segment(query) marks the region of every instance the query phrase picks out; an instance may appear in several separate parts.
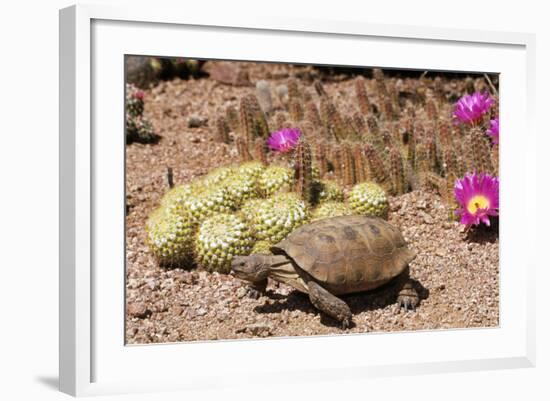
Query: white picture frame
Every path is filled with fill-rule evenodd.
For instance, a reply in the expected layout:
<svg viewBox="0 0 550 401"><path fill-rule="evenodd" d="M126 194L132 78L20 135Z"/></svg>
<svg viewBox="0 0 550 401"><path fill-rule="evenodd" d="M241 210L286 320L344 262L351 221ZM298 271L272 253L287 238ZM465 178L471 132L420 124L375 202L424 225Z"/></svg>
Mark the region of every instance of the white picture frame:
<svg viewBox="0 0 550 401"><path fill-rule="evenodd" d="M536 184L534 118L534 34L443 29L355 22L264 18L253 15L227 18L214 12L204 15L187 15L184 10L79 5L60 10L60 390L75 396L135 392L198 389L226 386L243 386L253 380L258 386L272 381L323 380L441 372L530 367L535 365L535 258L531 243L514 228L535 232L536 210L528 203L527 191L517 189ZM124 267L123 153L123 54L180 56L179 52L192 52L194 57L352 65L375 65L384 67L499 72L501 76L500 96L501 134L501 213L500 326L496 328L238 341L224 341L138 346L124 346ZM249 363L252 359L285 353L285 359L266 365ZM100 134L118 127L121 136ZM509 132L523 132L522 137L505 134ZM199 38L201 47L193 47Z"/></svg>

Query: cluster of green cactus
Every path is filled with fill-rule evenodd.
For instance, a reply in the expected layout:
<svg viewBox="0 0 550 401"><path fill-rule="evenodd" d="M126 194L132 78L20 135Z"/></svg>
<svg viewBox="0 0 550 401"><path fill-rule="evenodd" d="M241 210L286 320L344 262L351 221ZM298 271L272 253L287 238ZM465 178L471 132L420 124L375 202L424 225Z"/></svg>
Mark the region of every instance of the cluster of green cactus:
<svg viewBox="0 0 550 401"><path fill-rule="evenodd" d="M144 143L152 143L157 141L158 137L155 133L151 122L143 115L144 109L144 92L131 84L126 84L126 102L125 106L126 112L126 125L125 129L126 133L126 139L127 143L137 142Z"/></svg>
<svg viewBox="0 0 550 401"><path fill-rule="evenodd" d="M307 185L313 193L304 200L304 194L292 190L304 185L304 180L299 175L294 177L292 168L274 165L266 167L256 160L233 166L216 168L204 177L189 184L175 186L168 191L161 200L159 209L150 216L146 226L149 249L162 265L179 266L192 260L212 271L227 272L232 258L236 255L245 255L251 253L268 253L271 246L282 240L294 229L312 220L330 217L354 214L370 214L384 217L385 196L380 188L374 184L353 186L346 202L343 188L333 181L321 180L310 171L306 183L311 180L315 185ZM305 148L303 158L298 160L298 164L306 164L313 171Z"/></svg>

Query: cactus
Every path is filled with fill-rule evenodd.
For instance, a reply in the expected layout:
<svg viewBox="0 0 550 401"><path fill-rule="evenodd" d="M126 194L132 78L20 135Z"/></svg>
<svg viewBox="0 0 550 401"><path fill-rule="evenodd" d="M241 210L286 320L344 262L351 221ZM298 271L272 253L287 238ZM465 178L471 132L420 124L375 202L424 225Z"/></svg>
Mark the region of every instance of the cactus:
<svg viewBox="0 0 550 401"><path fill-rule="evenodd" d="M235 107L233 106L228 106L226 109L225 114L225 118L230 129L234 132L239 132L240 130L239 113Z"/></svg>
<svg viewBox="0 0 550 401"><path fill-rule="evenodd" d="M302 201L297 194L288 192L275 195L269 198L255 204L256 208L249 223L255 229L255 235L258 240L265 240L272 243L276 243L282 240L293 230L308 221L309 217L309 212L305 202Z"/></svg>
<svg viewBox="0 0 550 401"><path fill-rule="evenodd" d="M231 261L235 255L249 255L254 243L254 238L252 233L245 221L236 215L226 214L218 214L207 219L201 224L198 230L195 247L198 262L208 270L223 273L229 273Z"/></svg>
<svg viewBox="0 0 550 401"><path fill-rule="evenodd" d="M262 195L267 197L277 192L284 192L290 190L293 182L294 173L292 169L275 165L271 165L264 170L259 178L259 187Z"/></svg>
<svg viewBox="0 0 550 401"><path fill-rule="evenodd" d="M392 191L394 195L399 195L404 193L407 191L408 187L406 183L405 176L404 166L402 156L398 149L392 148L390 151L390 161L391 171Z"/></svg>
<svg viewBox="0 0 550 401"><path fill-rule="evenodd" d="M277 130L280 130L284 128L289 128L290 124L288 122L287 116L286 114L282 112L278 112L275 116L275 123Z"/></svg>
<svg viewBox="0 0 550 401"><path fill-rule="evenodd" d="M344 178L343 171L343 159L341 147L338 145L333 145L330 150L330 154L329 158L333 173L336 178L338 182L342 183Z"/></svg>
<svg viewBox="0 0 550 401"><path fill-rule="evenodd" d="M228 193L229 198L233 201L233 208L237 208L249 199L256 198L260 196L258 181L253 175L235 175L229 177L220 184Z"/></svg>
<svg viewBox="0 0 550 401"><path fill-rule="evenodd" d="M426 103L426 107L425 108L427 116L429 120L433 121L437 120L438 116L437 107L435 103L435 101L432 96L428 96Z"/></svg>
<svg viewBox="0 0 550 401"><path fill-rule="evenodd" d="M235 140L235 142L240 161L243 162L247 162L252 160L252 156L251 156L247 146L246 145L246 141L240 136L238 136Z"/></svg>
<svg viewBox="0 0 550 401"><path fill-rule="evenodd" d="M261 241L257 241L252 248L252 249L250 253L253 254L271 254L270 250L273 245L272 243L268 241L263 240Z"/></svg>
<svg viewBox="0 0 550 401"><path fill-rule="evenodd" d="M443 149L443 155L442 153L443 163L443 170L446 177L450 174L454 174L456 176L462 175L464 172L459 169L459 165L458 160L455 153L453 149L449 147Z"/></svg>
<svg viewBox="0 0 550 401"><path fill-rule="evenodd" d="M258 180L264 170L265 170L264 165L257 161L253 161L249 162L246 162L239 165L236 169L236 176L241 177L251 177Z"/></svg>
<svg viewBox="0 0 550 401"><path fill-rule="evenodd" d="M498 176L499 174L499 146L498 144L494 144L491 150L491 161L493 168L493 172L492 170L493 175Z"/></svg>
<svg viewBox="0 0 550 401"><path fill-rule="evenodd" d="M254 218L258 210L258 207L266 200L262 198L252 198L245 201L237 212L238 215L246 221L252 221Z"/></svg>
<svg viewBox="0 0 550 401"><path fill-rule="evenodd" d="M299 89L297 80L292 78L293 79L289 79L287 83L288 91L289 102L292 102L293 100L298 101L302 100L302 95Z"/></svg>
<svg viewBox="0 0 550 401"><path fill-rule="evenodd" d="M382 101L382 105L381 109L382 111L381 115L382 115L385 121L390 121L394 120L396 116L391 99L388 97L384 97Z"/></svg>
<svg viewBox="0 0 550 401"><path fill-rule="evenodd" d="M266 141L262 138L256 138L254 145L254 153L255 159L262 163L262 165L267 166L268 163L267 158Z"/></svg>
<svg viewBox="0 0 550 401"><path fill-rule="evenodd" d="M126 84L126 102L125 106L127 115L131 117L135 117L142 116L144 109L144 92L132 84Z"/></svg>
<svg viewBox="0 0 550 401"><path fill-rule="evenodd" d="M159 137L155 134L153 126L151 122L147 118L143 116L144 108L144 92L131 84L126 84L126 99L125 106L126 114L125 131L127 143L137 142L142 143L154 143L158 141Z"/></svg>
<svg viewBox="0 0 550 401"><path fill-rule="evenodd" d="M427 183L426 178L426 174L432 171L431 168L429 156L429 152L425 143L422 141L416 145L416 150L414 166L419 183L423 188Z"/></svg>
<svg viewBox="0 0 550 401"><path fill-rule="evenodd" d="M391 187L389 175L383 162L372 145L367 143L364 147L365 154L367 161L369 171L372 178L380 185L385 188Z"/></svg>
<svg viewBox="0 0 550 401"><path fill-rule="evenodd" d="M234 167L230 166L226 166L222 167L219 167L212 170L204 177L200 183L201 184L208 187L214 187L223 182L229 177L234 175L236 171Z"/></svg>
<svg viewBox="0 0 550 401"><path fill-rule="evenodd" d="M367 119L367 123L369 130L369 134L366 139L368 143L369 141L373 145L378 152L384 152L384 145L382 139L382 137L377 119L373 116L369 116Z"/></svg>
<svg viewBox="0 0 550 401"><path fill-rule="evenodd" d="M184 204L184 203L191 195L193 191L193 185L179 185L175 186L168 191L162 198L160 202L160 208L164 209L169 212L172 213L183 215L188 212Z"/></svg>
<svg viewBox="0 0 550 401"><path fill-rule="evenodd" d="M301 136L295 150L296 163L295 168L295 190L307 204L312 203L313 197L312 161L311 150L304 136Z"/></svg>
<svg viewBox="0 0 550 401"><path fill-rule="evenodd" d="M354 212L358 214L384 218L387 218L389 206L385 191L378 185L374 183L367 182L365 183L360 183L354 186L350 192L348 198L348 203Z"/></svg>
<svg viewBox="0 0 550 401"><path fill-rule="evenodd" d="M328 171L327 154L327 149L326 144L322 139L316 142L314 154L316 165L319 170L319 176L324 177Z"/></svg>
<svg viewBox="0 0 550 401"><path fill-rule="evenodd" d="M304 111L300 100L296 98L291 97L289 103L289 113L291 117L294 122L298 122L304 119Z"/></svg>
<svg viewBox="0 0 550 401"><path fill-rule="evenodd" d="M371 113L370 107L370 103L367 94L365 84L363 78L355 80L355 91L360 110L361 110L362 114L367 116Z"/></svg>
<svg viewBox="0 0 550 401"><path fill-rule="evenodd" d="M469 168L470 172L480 172L491 173L493 170L491 159L491 155L490 144L487 135L480 129L476 127L471 128L466 141L469 145L469 152L470 159Z"/></svg>
<svg viewBox="0 0 550 401"><path fill-rule="evenodd" d="M269 129L265 115L261 108L255 95L249 94L241 99L240 108L240 125L242 133L243 134L247 144L250 147L258 137L266 139L269 135Z"/></svg>
<svg viewBox="0 0 550 401"><path fill-rule="evenodd" d="M416 153L417 139L417 135L414 131L411 131L408 137L407 152L407 161L411 167L416 165Z"/></svg>
<svg viewBox="0 0 550 401"><path fill-rule="evenodd" d="M319 112L314 102L308 102L306 106L306 120L307 120L312 123L315 128L319 128L323 126L323 124L320 117Z"/></svg>
<svg viewBox="0 0 550 401"><path fill-rule="evenodd" d="M230 141L229 135L230 129L226 119L224 116L219 116L216 120L216 134L215 138L217 142L222 143L226 143L227 145Z"/></svg>
<svg viewBox="0 0 550 401"><path fill-rule="evenodd" d="M347 204L343 202L339 202L331 201L332 202L327 202L320 205L312 211L311 221L313 221L331 217L343 216L352 215L356 213Z"/></svg>
<svg viewBox="0 0 550 401"><path fill-rule="evenodd" d="M193 248L194 234L196 227L196 220L189 214L180 209L178 213L162 206L149 216L146 226L146 241L149 249L159 264L159 265L169 267L180 267L191 261L193 254Z"/></svg>
<svg viewBox="0 0 550 401"><path fill-rule="evenodd" d="M185 208L189 211L196 221L200 222L214 214L219 213L231 213L236 207L236 201L233 195L227 189L222 186L211 186L198 184L193 189L191 196L184 201Z"/></svg>
<svg viewBox="0 0 550 401"><path fill-rule="evenodd" d="M340 202L344 200L344 192L342 188L336 183L332 181L326 180L322 180L316 183L317 194L316 195L316 203L320 203L320 204L333 201Z"/></svg>
<svg viewBox="0 0 550 401"><path fill-rule="evenodd" d="M353 129L357 134L358 135L358 139L363 140L367 140L368 138L368 133L366 120L360 112L356 112L352 117L351 122Z"/></svg>
<svg viewBox="0 0 550 401"><path fill-rule="evenodd" d="M159 140L159 136L155 134L154 129L151 122L146 118L142 116L134 117L127 114L126 117L126 140L128 144L135 142L142 143L155 143Z"/></svg>
<svg viewBox="0 0 550 401"><path fill-rule="evenodd" d="M333 103L327 98L321 98L321 119L327 128L332 138L339 142L345 138L346 134L342 118L340 114Z"/></svg>
<svg viewBox="0 0 550 401"><path fill-rule="evenodd" d="M343 184L347 186L355 185L356 181L356 174L353 156L351 149L349 144L346 143L341 145L341 151L342 163L343 173L342 171L343 179Z"/></svg>
<svg viewBox="0 0 550 401"><path fill-rule="evenodd" d="M367 180L368 174L366 158L362 149L361 145L357 144L353 148L352 152L353 162L355 169L355 178L356 182L362 182Z"/></svg>
<svg viewBox="0 0 550 401"><path fill-rule="evenodd" d="M329 96L327 94L326 91L325 91L321 82L317 80L317 81L314 82L314 88L319 97L324 98Z"/></svg>

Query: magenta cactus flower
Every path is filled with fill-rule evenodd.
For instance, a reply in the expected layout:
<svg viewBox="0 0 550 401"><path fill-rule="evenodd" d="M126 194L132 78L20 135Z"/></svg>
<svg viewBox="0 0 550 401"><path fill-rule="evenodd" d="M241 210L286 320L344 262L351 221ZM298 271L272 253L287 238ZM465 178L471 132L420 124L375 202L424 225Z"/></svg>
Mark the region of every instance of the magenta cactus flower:
<svg viewBox="0 0 550 401"><path fill-rule="evenodd" d="M490 120L489 129L488 128L487 133L492 139L492 143L494 144L498 144L499 142L499 119L498 117L495 119Z"/></svg>
<svg viewBox="0 0 550 401"><path fill-rule="evenodd" d="M133 96L137 99L142 100L144 99L144 95L145 95L143 91L141 90L137 90L137 91L133 93Z"/></svg>
<svg viewBox="0 0 550 401"><path fill-rule="evenodd" d="M271 150L278 152L284 153L288 152L296 147L298 141L302 134L299 128L284 128L280 130L272 133L268 139L267 144Z"/></svg>
<svg viewBox="0 0 550 401"><path fill-rule="evenodd" d="M481 221L488 226L490 226L489 216L498 216L499 202L499 182L498 178L484 173L479 174L478 173L468 174L455 182L454 191L455 197L460 207L455 213L461 217L460 222L468 226L475 225L479 225Z"/></svg>
<svg viewBox="0 0 550 401"><path fill-rule="evenodd" d="M453 114L456 119L464 123L473 125L479 122L483 116L495 102L493 98L486 92L484 93L476 92L471 95L464 95L456 102Z"/></svg>

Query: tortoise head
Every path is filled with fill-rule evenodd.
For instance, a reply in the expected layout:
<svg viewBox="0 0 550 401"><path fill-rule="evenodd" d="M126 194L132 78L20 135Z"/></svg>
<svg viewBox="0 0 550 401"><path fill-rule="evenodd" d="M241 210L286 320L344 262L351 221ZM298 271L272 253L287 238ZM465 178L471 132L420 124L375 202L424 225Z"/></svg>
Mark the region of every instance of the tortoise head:
<svg viewBox="0 0 550 401"><path fill-rule="evenodd" d="M235 256L231 263L231 271L237 278L249 281L253 283L265 280L269 274L271 264L269 255L255 254L248 256Z"/></svg>

